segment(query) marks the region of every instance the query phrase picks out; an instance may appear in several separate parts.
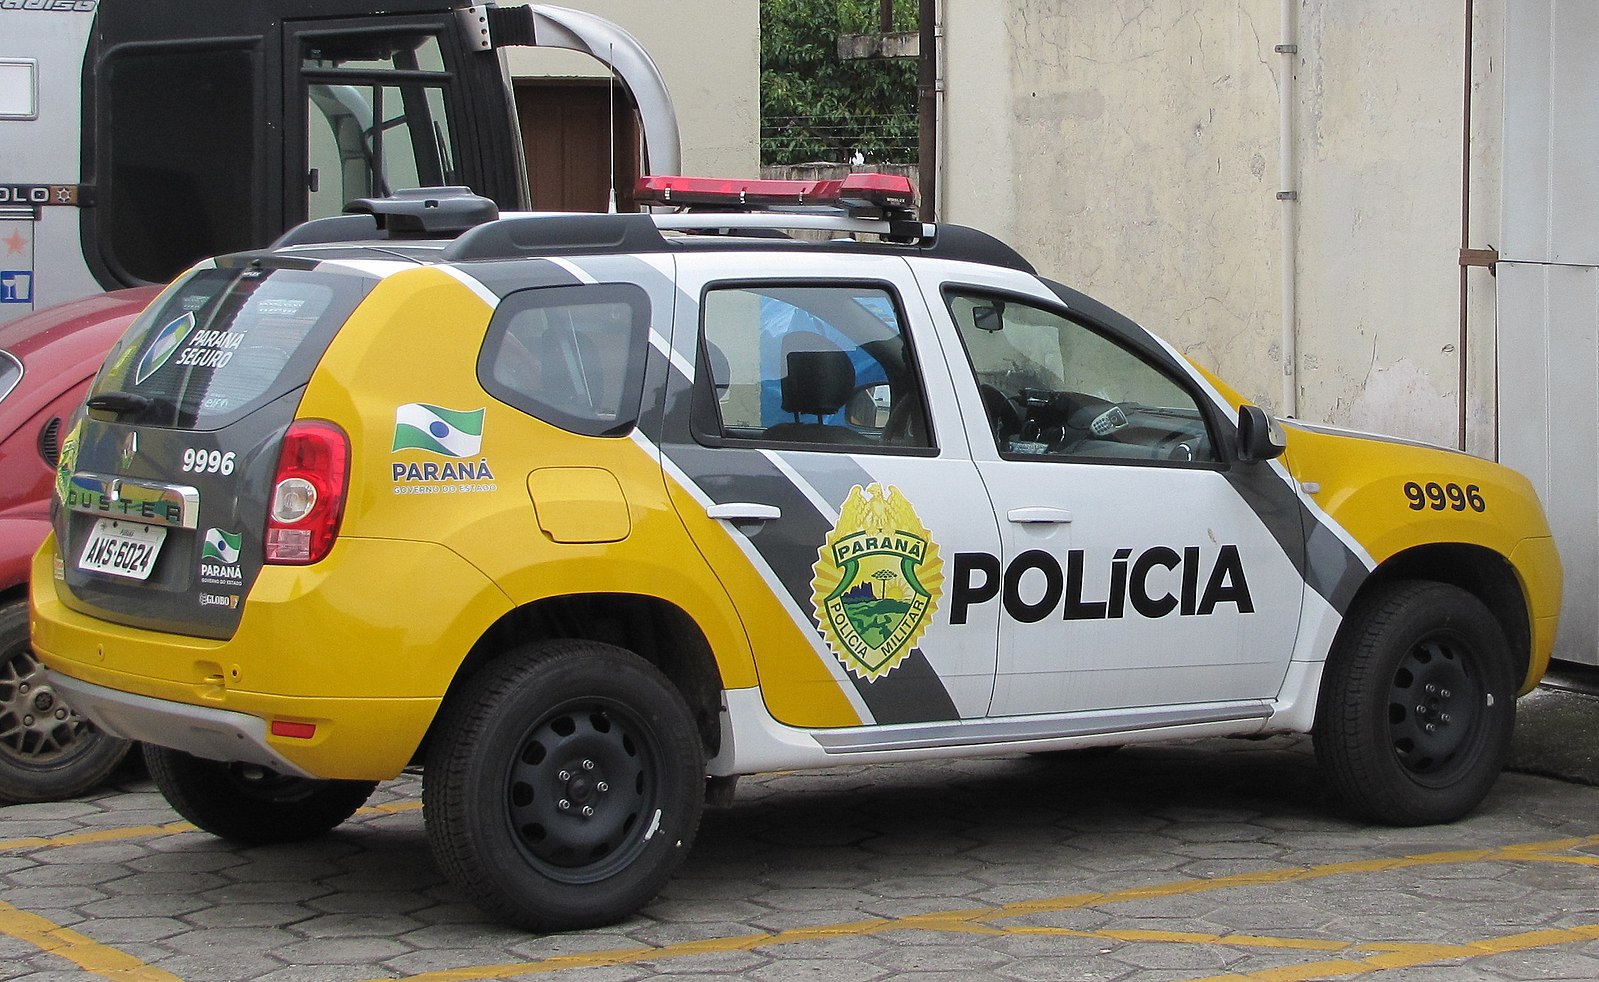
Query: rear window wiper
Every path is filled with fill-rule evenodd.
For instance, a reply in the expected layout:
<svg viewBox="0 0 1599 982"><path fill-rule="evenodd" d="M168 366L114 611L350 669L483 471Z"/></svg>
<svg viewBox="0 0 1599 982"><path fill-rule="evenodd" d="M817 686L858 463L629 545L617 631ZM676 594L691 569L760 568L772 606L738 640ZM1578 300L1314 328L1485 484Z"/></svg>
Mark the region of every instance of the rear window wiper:
<svg viewBox="0 0 1599 982"><path fill-rule="evenodd" d="M123 391L110 391L96 394L88 398L86 404L90 409L113 412L119 415L126 413L141 413L150 408L154 401L150 397L135 393Z"/></svg>
<svg viewBox="0 0 1599 982"><path fill-rule="evenodd" d="M88 409L110 412L119 417L133 415L144 417L151 409L163 409L170 410L175 408L170 400L162 398L156 398L132 392L116 390L94 394L85 401Z"/></svg>

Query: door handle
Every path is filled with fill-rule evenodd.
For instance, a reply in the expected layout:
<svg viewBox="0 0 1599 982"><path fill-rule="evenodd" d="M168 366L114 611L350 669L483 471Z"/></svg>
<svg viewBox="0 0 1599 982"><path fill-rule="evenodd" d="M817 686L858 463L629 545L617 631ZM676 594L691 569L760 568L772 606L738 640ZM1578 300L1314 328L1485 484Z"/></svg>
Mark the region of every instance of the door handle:
<svg viewBox="0 0 1599 982"><path fill-rule="evenodd" d="M775 520L781 518L781 510L776 506L759 503L736 502L708 506L706 510L708 517L735 522L762 522Z"/></svg>
<svg viewBox="0 0 1599 982"><path fill-rule="evenodd" d="M1010 522L1021 524L1066 524L1072 521L1072 512L1062 509L1044 506L1028 506L1009 509L1007 517Z"/></svg>

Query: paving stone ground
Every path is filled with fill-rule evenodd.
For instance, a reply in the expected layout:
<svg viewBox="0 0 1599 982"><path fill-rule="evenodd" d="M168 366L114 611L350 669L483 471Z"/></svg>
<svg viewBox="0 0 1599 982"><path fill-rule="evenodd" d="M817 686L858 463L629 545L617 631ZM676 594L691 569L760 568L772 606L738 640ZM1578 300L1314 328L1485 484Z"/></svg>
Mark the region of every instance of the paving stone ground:
<svg viewBox="0 0 1599 982"><path fill-rule="evenodd" d="M472 979L550 976L600 982L677 977L788 980L1044 980L1335 979L1599 979L1599 793L1572 764L1559 777L1507 772L1479 813L1451 826L1414 829L1375 828L1341 816L1327 800L1306 740L1280 737L1131 747L1108 757L1059 760L1021 757L854 767L745 779L731 808L708 812L687 866L641 914L605 930L531 936L491 923L437 873L427 853L416 775L385 783L357 817L318 842L263 848L234 847L183 825L136 768L85 800L0 808L0 980L348 982L379 978ZM1599 700L1568 694L1525 702L1514 767L1542 757L1531 737L1563 745L1596 738ZM1557 702L1564 722L1537 725Z"/></svg>

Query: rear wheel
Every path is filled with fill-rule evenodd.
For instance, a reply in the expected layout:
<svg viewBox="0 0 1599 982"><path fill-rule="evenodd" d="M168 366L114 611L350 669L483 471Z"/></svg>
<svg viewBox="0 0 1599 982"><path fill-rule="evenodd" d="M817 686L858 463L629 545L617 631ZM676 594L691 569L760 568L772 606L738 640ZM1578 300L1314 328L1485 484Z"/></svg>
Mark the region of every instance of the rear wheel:
<svg viewBox="0 0 1599 982"><path fill-rule="evenodd" d="M1354 810L1376 821L1398 825L1419 825L1453 821L1472 811L1487 794L1506 760L1514 724L1515 688L1509 646L1497 621L1478 599L1455 586L1431 582L1407 581L1390 584L1357 602L1325 670L1314 738L1317 756L1336 793Z"/></svg>
<svg viewBox="0 0 1599 982"><path fill-rule="evenodd" d="M431 735L424 773L424 808L430 844L441 870L479 905L509 924L539 932L605 925L627 916L651 899L684 859L697 830L703 805L705 778L702 750L689 708L674 685L651 665L625 649L590 641L561 641L526 646L485 667L447 700Z"/></svg>
<svg viewBox="0 0 1599 982"><path fill-rule="evenodd" d="M363 805L376 786L376 782L319 780L285 776L255 765L211 761L171 749L146 745L143 751L150 774L169 804L188 821L219 837L246 844L262 844L298 841L321 835L342 823Z"/></svg>
<svg viewBox="0 0 1599 982"><path fill-rule="evenodd" d="M73 797L92 790L114 771L128 752L130 742L105 733L74 712L53 688L30 647L27 602L15 601L0 608L0 803L52 801Z"/></svg>

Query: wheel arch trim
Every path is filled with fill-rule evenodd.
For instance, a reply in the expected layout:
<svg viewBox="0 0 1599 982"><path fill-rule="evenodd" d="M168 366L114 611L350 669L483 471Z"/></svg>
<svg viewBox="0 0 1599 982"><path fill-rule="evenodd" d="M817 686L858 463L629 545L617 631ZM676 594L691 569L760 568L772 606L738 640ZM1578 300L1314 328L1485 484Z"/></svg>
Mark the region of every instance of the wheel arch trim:
<svg viewBox="0 0 1599 982"><path fill-rule="evenodd" d="M594 592L551 596L524 603L506 612L485 630L462 661L443 696L446 700L495 657L530 641L572 639L592 640L612 644L634 653L661 671L683 696L694 715L708 759L716 755L722 737L718 718L722 707L723 672L705 632L689 613L670 601L641 593Z"/></svg>

